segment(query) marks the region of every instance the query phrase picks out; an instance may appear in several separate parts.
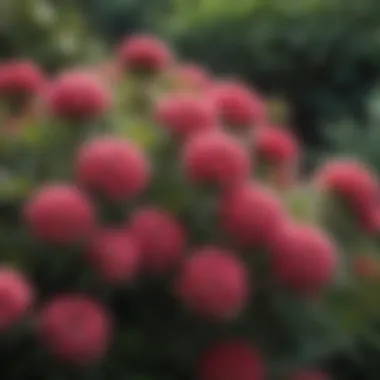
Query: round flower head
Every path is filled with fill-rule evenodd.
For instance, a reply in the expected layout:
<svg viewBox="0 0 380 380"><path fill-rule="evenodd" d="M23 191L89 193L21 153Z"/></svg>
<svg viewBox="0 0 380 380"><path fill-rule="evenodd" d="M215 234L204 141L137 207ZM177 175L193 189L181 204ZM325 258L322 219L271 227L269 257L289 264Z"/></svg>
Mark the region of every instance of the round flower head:
<svg viewBox="0 0 380 380"><path fill-rule="evenodd" d="M249 292L248 277L243 263L231 252L215 247L206 247L197 250L192 256L185 261L177 283L179 298L186 307L201 316L208 318L214 318L222 320L230 319L236 317L244 307L248 300Z"/></svg>
<svg viewBox="0 0 380 380"><path fill-rule="evenodd" d="M317 173L315 181L318 188L326 193L334 196L341 200L346 207L356 216L358 220L365 229L376 229L379 224L378 208L379 202L379 187L375 176L363 165L353 160L335 160L328 163L321 167Z"/></svg>
<svg viewBox="0 0 380 380"><path fill-rule="evenodd" d="M118 138L109 136L111 137L97 137L85 143L79 150L76 161L76 175L78 182L86 188L90 190L105 196L112 200L117 201L127 200L143 191L147 187L150 175L149 163L143 152L136 146L128 141L124 141Z"/></svg>
<svg viewBox="0 0 380 380"><path fill-rule="evenodd" d="M183 139L198 132L213 130L217 128L218 124L218 120L216 110L212 103L201 97L195 95L185 94L173 94L162 98L157 102L155 110L155 120L162 128L167 130L173 136Z"/></svg>
<svg viewBox="0 0 380 380"><path fill-rule="evenodd" d="M0 332L6 330L19 321L23 317L30 307L33 301L34 295L33 289L22 273L9 267L1 266L0 269Z"/></svg>
<svg viewBox="0 0 380 380"><path fill-rule="evenodd" d="M91 266L101 279L109 283L127 283L133 281L136 276L139 269L140 259L140 252L137 244L130 234L123 230L113 229L102 229L96 233L88 248L86 257Z"/></svg>
<svg viewBox="0 0 380 380"><path fill-rule="evenodd" d="M100 304L84 295L74 294L58 296L45 305L40 314L38 320L38 331L41 342L46 349L55 357L64 362L84 366L90 365L98 362L105 354L109 346L111 334L111 322L108 313Z"/></svg>
<svg viewBox="0 0 380 380"><path fill-rule="evenodd" d="M69 244L78 242L87 238L93 230L95 223L95 218L92 206L84 195L74 186L61 184L44 186L32 196L25 206L24 212L26 221L30 231L38 238L43 241L52 244Z"/></svg>
<svg viewBox="0 0 380 380"><path fill-rule="evenodd" d="M243 246L258 247L266 247L284 216L284 211L279 199L267 189L248 182L232 189L223 196L220 201L219 209L221 224L225 231L238 242Z"/></svg>
<svg viewBox="0 0 380 380"><path fill-rule="evenodd" d="M259 161L263 161L266 164L273 165L277 167L282 166L294 165L297 161L299 154L299 148L294 136L287 129L272 127L263 127L258 129L254 136L253 142L255 154Z"/></svg>
<svg viewBox="0 0 380 380"><path fill-rule="evenodd" d="M211 131L197 134L192 137L185 143L182 153L182 159L184 170L189 180L198 184L211 184L223 188L228 188L240 183L249 177L251 170L251 164L249 154L238 140L228 134L221 131Z"/></svg>
<svg viewBox="0 0 380 380"><path fill-rule="evenodd" d="M242 84L238 82L228 81L218 83L212 88L210 89L209 96L214 101L219 113L221 119L224 125L233 129L246 129L263 122L266 118L266 108L263 101L253 92Z"/></svg>
<svg viewBox="0 0 380 380"><path fill-rule="evenodd" d="M44 82L43 74L39 68L32 61L13 61L0 64L0 97L16 99L21 100L29 97L37 93L41 88Z"/></svg>
<svg viewBox="0 0 380 380"><path fill-rule="evenodd" d="M86 122L97 118L105 114L108 110L111 104L111 97L109 89L105 85L96 75L85 71L71 71L62 74L48 86L46 99L48 111L57 118L72 122Z"/></svg>
<svg viewBox="0 0 380 380"><path fill-rule="evenodd" d="M136 240L141 250L143 270L150 274L163 274L168 272L178 265L183 256L187 241L187 237L185 231L176 219L166 211L155 208L143 208L133 211L130 222L130 231L132 235Z"/></svg>
<svg viewBox="0 0 380 380"><path fill-rule="evenodd" d="M169 49L165 43L153 36L143 34L141 35L134 35L124 40L119 48L118 55L120 63L125 69L133 73L142 73L153 74L158 73L166 69L172 63L172 55Z"/></svg>
<svg viewBox="0 0 380 380"><path fill-rule="evenodd" d="M271 241L269 251L274 278L281 284L288 287L293 290L301 293L314 294L333 281L339 262L336 247L329 237L316 227L295 224L294 222L284 220L280 228L278 228Z"/></svg>

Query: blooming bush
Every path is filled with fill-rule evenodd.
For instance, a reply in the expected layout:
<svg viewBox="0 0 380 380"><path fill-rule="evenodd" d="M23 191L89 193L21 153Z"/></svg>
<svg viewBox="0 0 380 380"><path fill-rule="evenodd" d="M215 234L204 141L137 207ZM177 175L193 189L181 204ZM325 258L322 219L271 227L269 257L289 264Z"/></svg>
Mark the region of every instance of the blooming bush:
<svg viewBox="0 0 380 380"><path fill-rule="evenodd" d="M329 379L329 373L321 367L324 359L345 346L378 315L367 286L380 277L374 254L380 227L380 208L377 177L364 165L349 158L328 162L311 178L300 178L297 169L303 151L290 131L273 124L263 96L232 78L218 80L193 64L181 63L163 42L145 34L122 41L112 61L99 68L72 69L53 78L43 78L36 66L12 62L0 67L2 141L0 203L2 227L0 245L4 255L0 271L0 343L5 377L17 379L75 377L89 379L121 378L142 379L255 380ZM361 315L355 322L343 318Z"/></svg>

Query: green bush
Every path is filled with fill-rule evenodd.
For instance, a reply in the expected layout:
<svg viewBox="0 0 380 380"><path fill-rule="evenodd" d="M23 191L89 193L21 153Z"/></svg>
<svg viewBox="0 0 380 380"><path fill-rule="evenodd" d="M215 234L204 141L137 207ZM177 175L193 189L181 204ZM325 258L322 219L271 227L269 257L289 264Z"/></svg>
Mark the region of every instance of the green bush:
<svg viewBox="0 0 380 380"><path fill-rule="evenodd" d="M218 1L206 0L195 2L190 2L178 0L177 17L172 19L171 27L168 32L184 56L207 64L220 74L238 75L269 93L278 93L288 98L293 110L293 123L307 143L317 146L326 142L323 136L323 125L347 113L357 118L363 117L366 96L380 74L380 44L378 27L380 18L380 2L371 0L336 1L330 0L300 1Z"/></svg>
<svg viewBox="0 0 380 380"><path fill-rule="evenodd" d="M337 155L355 156L370 164L379 174L380 170L380 152L379 148L380 142L380 130L379 126L380 120L380 93L378 88L375 88L368 100L367 105L367 118L363 123L359 123L348 116L344 117L339 121L327 126L326 135L331 146L332 151Z"/></svg>

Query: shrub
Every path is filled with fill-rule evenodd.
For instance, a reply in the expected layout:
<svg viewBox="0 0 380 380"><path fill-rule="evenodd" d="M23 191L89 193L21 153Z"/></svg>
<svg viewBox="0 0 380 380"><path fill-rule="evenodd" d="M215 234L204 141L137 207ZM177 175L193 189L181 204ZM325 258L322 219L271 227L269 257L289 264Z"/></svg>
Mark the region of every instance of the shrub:
<svg viewBox="0 0 380 380"><path fill-rule="evenodd" d="M108 70L65 71L31 94L22 74L16 88L29 90L16 113L7 94L2 98L1 138L4 144L0 193L2 222L0 245L4 254L0 270L0 343L5 377L19 379L64 377L161 379L248 380L311 378L329 376L323 361L348 347L379 315L370 291L379 274L367 262L377 262L374 254L380 227L376 176L361 163L344 159L327 162L311 179L298 176L301 148L293 136L267 118L264 98L256 91L240 82L220 100L220 83L209 77L207 86L189 86L189 77L178 76L177 57L167 66L156 60L134 60L133 68L116 54ZM122 42L120 51L127 51L141 36ZM152 55L158 45L169 53L170 49L155 39Z"/></svg>

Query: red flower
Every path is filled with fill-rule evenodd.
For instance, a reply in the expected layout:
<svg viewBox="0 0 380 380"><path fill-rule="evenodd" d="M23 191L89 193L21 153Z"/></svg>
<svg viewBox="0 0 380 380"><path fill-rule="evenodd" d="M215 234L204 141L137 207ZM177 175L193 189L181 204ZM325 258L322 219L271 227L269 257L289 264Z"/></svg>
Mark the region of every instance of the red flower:
<svg viewBox="0 0 380 380"><path fill-rule="evenodd" d="M310 294L314 294L333 280L338 266L338 258L336 248L334 244L327 235L315 227L300 225L287 221L284 221L272 238L269 251L275 279L280 283L298 292Z"/></svg>
<svg viewBox="0 0 380 380"><path fill-rule="evenodd" d="M34 296L31 286L21 273L9 267L3 266L0 269L0 331L4 331L20 320L25 314L31 306Z"/></svg>
<svg viewBox="0 0 380 380"><path fill-rule="evenodd" d="M56 244L65 244L77 242L89 236L95 224L95 219L92 207L87 198L74 186L57 184L43 187L29 200L24 209L26 221L31 232L38 238L46 242Z"/></svg>
<svg viewBox="0 0 380 380"><path fill-rule="evenodd" d="M127 141L123 141L115 137L98 137L84 144L79 151L76 162L76 174L78 182L90 190L106 196L112 200L120 201L129 199L143 191L148 184L150 171L148 162L144 154L138 147Z"/></svg>
<svg viewBox="0 0 380 380"><path fill-rule="evenodd" d="M329 380L330 376L324 372L322 371L316 370L312 370L314 371L300 371L293 375L290 380Z"/></svg>
<svg viewBox="0 0 380 380"><path fill-rule="evenodd" d="M187 241L186 233L177 220L171 215L163 210L152 208L143 208L135 211L132 215L130 223L130 230L133 236L137 241L142 252L143 267L148 273L155 274L161 274L169 271L175 267L180 261L183 255Z"/></svg>
<svg viewBox="0 0 380 380"><path fill-rule="evenodd" d="M210 86L211 80L209 74L203 67L191 64L186 64L188 65L183 65L176 68L174 72L174 76L176 80L180 85L197 90L204 90Z"/></svg>
<svg viewBox="0 0 380 380"><path fill-rule="evenodd" d="M31 96L37 93L40 89L44 82L43 74L37 66L33 62L27 61L16 61L12 62L8 62L0 65L0 95L4 95L6 97L11 97L22 98Z"/></svg>
<svg viewBox="0 0 380 380"><path fill-rule="evenodd" d="M120 47L118 54L121 65L132 72L142 72L155 73L160 72L169 66L172 60L172 55L165 43L153 36L149 35L134 35L123 42Z"/></svg>
<svg viewBox="0 0 380 380"><path fill-rule="evenodd" d="M156 106L155 115L156 122L172 134L178 137L184 138L197 132L212 130L217 128L218 122L216 111L212 104L208 101L195 95L185 94L174 94L165 97L159 100Z"/></svg>
<svg viewBox="0 0 380 380"><path fill-rule="evenodd" d="M196 183L215 184L221 187L229 187L243 181L249 177L251 169L250 158L248 153L238 140L224 132L218 131L211 131L197 134L191 137L186 143L183 149L182 158L184 169L189 179Z"/></svg>
<svg viewBox="0 0 380 380"><path fill-rule="evenodd" d="M85 71L72 71L63 74L51 83L47 91L47 105L50 113L56 117L66 120L76 122L83 122L94 119L101 116L107 112L111 104L111 95L108 88L101 82L97 76Z"/></svg>
<svg viewBox="0 0 380 380"><path fill-rule="evenodd" d="M377 182L373 174L365 167L356 161L350 160L336 160L328 163L320 169L316 176L316 182L318 187L324 191L328 192L342 200L358 218L364 227L373 227L370 225L376 222L373 210L378 207L379 190Z"/></svg>
<svg viewBox="0 0 380 380"><path fill-rule="evenodd" d="M136 243L129 234L124 231L113 229L105 229L97 232L87 252L87 258L91 265L101 278L110 283L120 283L132 281L135 277L139 268L140 260L140 253Z"/></svg>
<svg viewBox="0 0 380 380"><path fill-rule="evenodd" d="M279 167L280 166L291 166L295 164L299 155L299 147L293 135L288 130L274 127L263 127L258 130L254 137L253 142L254 147L257 157L265 163Z"/></svg>
<svg viewBox="0 0 380 380"><path fill-rule="evenodd" d="M226 81L215 85L210 91L210 97L215 102L224 125L233 128L247 128L259 123L262 123L266 118L266 108L263 101L253 92L242 84L231 81Z"/></svg>
<svg viewBox="0 0 380 380"><path fill-rule="evenodd" d="M198 366L197 376L197 380L262 380L266 379L266 370L261 356L248 342L237 340L229 340L216 345L207 351L202 357Z"/></svg>
<svg viewBox="0 0 380 380"><path fill-rule="evenodd" d="M219 206L221 222L224 229L241 244L254 247L261 246L266 246L271 239L277 227L281 222L284 216L284 212L280 202L269 190L255 185L251 183L246 183L225 194L221 201Z"/></svg>
<svg viewBox="0 0 380 380"><path fill-rule="evenodd" d="M103 357L107 350L110 342L111 330L111 322L107 312L101 305L84 295L76 295L63 295L59 296L54 299L44 307L39 317L39 330L40 338L43 344L50 353L63 361L80 365L88 365L98 361Z"/></svg>
<svg viewBox="0 0 380 380"><path fill-rule="evenodd" d="M177 286L178 293L181 300L186 307L201 316L220 319L224 320L236 317L244 307L247 301L249 294L248 276L243 263L235 256L231 252L215 247L206 247L197 250L185 263L180 275Z"/></svg>

